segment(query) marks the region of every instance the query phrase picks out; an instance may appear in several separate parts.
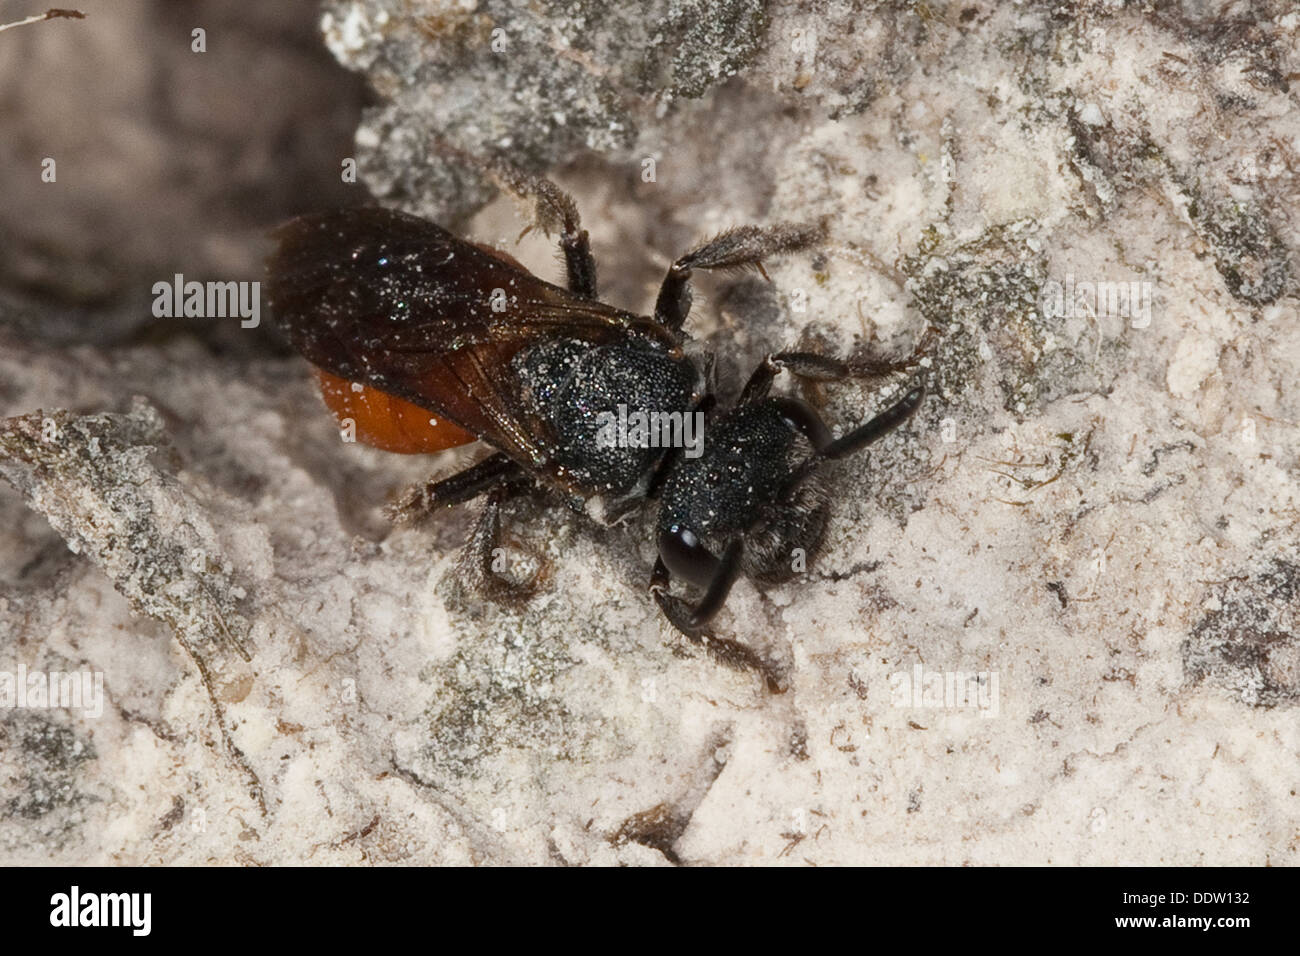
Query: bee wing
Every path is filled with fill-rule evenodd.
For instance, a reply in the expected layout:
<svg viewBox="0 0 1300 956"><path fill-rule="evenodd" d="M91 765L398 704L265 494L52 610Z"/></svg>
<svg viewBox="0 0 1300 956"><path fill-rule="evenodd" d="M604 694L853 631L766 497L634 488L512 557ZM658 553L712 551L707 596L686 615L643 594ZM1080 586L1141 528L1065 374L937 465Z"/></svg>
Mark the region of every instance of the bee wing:
<svg viewBox="0 0 1300 956"><path fill-rule="evenodd" d="M268 297L279 323L292 345L316 366L350 381L358 382L432 410L494 446L528 469L565 484L551 465L555 444L548 427L528 417L518 400L523 386L511 360L525 347L564 338L604 344L639 335L674 345L672 333L650 320L571 293L535 277L520 266L459 239L430 221L374 206L292 219L273 233L280 246L268 261Z"/></svg>

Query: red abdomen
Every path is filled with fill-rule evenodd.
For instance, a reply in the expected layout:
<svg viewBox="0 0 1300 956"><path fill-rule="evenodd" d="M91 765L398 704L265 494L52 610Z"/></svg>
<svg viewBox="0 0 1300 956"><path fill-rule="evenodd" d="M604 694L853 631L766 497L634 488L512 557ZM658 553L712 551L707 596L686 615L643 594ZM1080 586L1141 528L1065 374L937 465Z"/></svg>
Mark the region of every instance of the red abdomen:
<svg viewBox="0 0 1300 956"><path fill-rule="evenodd" d="M313 367L318 377L322 398L342 425L347 418L355 424L355 437L357 441L386 451L407 454L431 453L473 442L477 437L427 409L369 386L364 386L336 376L317 367Z"/></svg>

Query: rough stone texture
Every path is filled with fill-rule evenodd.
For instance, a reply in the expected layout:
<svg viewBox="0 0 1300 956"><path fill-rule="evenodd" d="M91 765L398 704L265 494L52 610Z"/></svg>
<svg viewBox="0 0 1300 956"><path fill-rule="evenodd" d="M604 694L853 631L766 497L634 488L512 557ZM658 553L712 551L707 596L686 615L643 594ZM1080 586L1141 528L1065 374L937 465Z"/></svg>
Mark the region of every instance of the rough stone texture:
<svg viewBox="0 0 1300 956"><path fill-rule="evenodd" d="M356 133L362 178L378 197L416 212L461 218L477 240L513 240L522 223L457 156L489 153L555 176L578 197L611 301L645 310L666 264L702 235L739 222L824 221L825 251L767 264L769 275L702 279L691 328L717 348L723 372L740 376L766 349L800 343L898 355L932 327L931 400L908 426L841 468L827 550L800 581L764 594L740 584L718 625L787 669L783 696L693 650L667 630L644 591L652 555L648 520L609 532L531 502L511 509L511 556L545 570L539 595L519 608L476 603L459 588L455 553L471 508L423 528L390 530L379 511L388 491L473 453L419 461L340 444L298 360L215 351L192 336L119 349L53 348L0 329L0 471L14 486L0 492L0 666L104 671L105 713L98 721L55 709L0 712L0 857L7 861L739 863L1296 863L1299 836L1300 397L1296 397L1299 15L1283 3L850 3L650 2L634 12L586 0L522 5L468 0L331 0L320 18L325 44L383 96ZM928 674L978 673L997 707L908 706L897 692L918 665ZM878 410L898 384L822 388L827 415L840 429ZM1139 283L1138 309L1108 308L1098 283ZM530 235L518 255L555 277L552 247Z"/></svg>

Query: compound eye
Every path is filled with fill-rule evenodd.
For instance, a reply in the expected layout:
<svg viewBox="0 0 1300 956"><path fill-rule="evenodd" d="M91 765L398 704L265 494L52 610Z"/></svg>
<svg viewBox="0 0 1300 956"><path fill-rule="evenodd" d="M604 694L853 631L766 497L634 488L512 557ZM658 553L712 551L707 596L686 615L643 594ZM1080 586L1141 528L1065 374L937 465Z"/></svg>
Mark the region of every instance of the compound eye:
<svg viewBox="0 0 1300 956"><path fill-rule="evenodd" d="M679 525L673 525L667 530L659 533L657 542L659 553L665 565L672 574L700 587L706 587L713 578L718 562L717 558L699 541L694 532Z"/></svg>

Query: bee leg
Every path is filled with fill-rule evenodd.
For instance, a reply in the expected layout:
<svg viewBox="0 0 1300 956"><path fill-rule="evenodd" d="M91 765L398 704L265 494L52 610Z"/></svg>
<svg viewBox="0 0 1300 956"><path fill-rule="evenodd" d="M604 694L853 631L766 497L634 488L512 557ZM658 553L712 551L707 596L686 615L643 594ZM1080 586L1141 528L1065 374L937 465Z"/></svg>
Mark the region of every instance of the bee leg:
<svg viewBox="0 0 1300 956"><path fill-rule="evenodd" d="M387 508L386 512L391 520L407 523L423 519L440 509L471 500L487 492L495 486L522 477L525 472L505 454L496 453L449 477L436 481L429 481L410 486L402 491L395 502Z"/></svg>
<svg viewBox="0 0 1300 956"><path fill-rule="evenodd" d="M670 593L670 574L662 559L657 559L651 578L650 591L663 614L674 628L691 640L702 645L716 660L735 669L746 669L759 673L771 693L783 693L785 688L780 675L771 665L752 650L739 642L716 637L707 624L720 609L740 572L740 543L738 539L729 547L717 565L704 597L695 607Z"/></svg>
<svg viewBox="0 0 1300 956"><path fill-rule="evenodd" d="M756 368L745 385L738 401L738 405L749 405L766 397L777 375L783 370L787 370L798 376L818 381L836 381L850 376L845 362L811 353L782 352L769 354Z"/></svg>
<svg viewBox="0 0 1300 956"><path fill-rule="evenodd" d="M548 234L558 230L560 247L565 259L567 286L570 291L579 296L592 299L597 298L597 278L596 263L590 249L588 232L582 228L576 204L570 196L548 179L533 177L526 182L527 191L536 199L535 222Z"/></svg>
<svg viewBox="0 0 1300 956"><path fill-rule="evenodd" d="M828 444L817 453L822 457L829 459L840 458L855 453L901 424L917 410L924 399L927 389L922 385L917 385L908 391L899 401L864 424Z"/></svg>
<svg viewBox="0 0 1300 956"><path fill-rule="evenodd" d="M923 349L930 336L929 332L910 357L898 361L845 361L809 352L785 352L769 354L754 371L741 393L739 405L749 404L766 396L777 374L785 370L804 380L820 382L839 381L852 378L863 379L882 377L895 372L906 371L915 367L918 363L915 357Z"/></svg>
<svg viewBox="0 0 1300 956"><path fill-rule="evenodd" d="M761 268L761 261L769 256L803 249L817 244L824 237L821 228L806 225L782 224L765 228L750 226L740 227L724 232L676 260L670 268L662 284L655 306L655 318L673 331L680 330L689 312L692 300L689 279L694 269L735 269L747 267Z"/></svg>
<svg viewBox="0 0 1300 956"><path fill-rule="evenodd" d="M862 425L837 439L833 439L826 425L813 409L804 403L785 400L788 404L783 410L786 419L808 438L816 451L796 469L784 485L787 493L796 486L813 470L828 460L841 458L854 454L900 425L918 409L926 394L924 385L917 385L904 394L897 402Z"/></svg>
<svg viewBox="0 0 1300 956"><path fill-rule="evenodd" d="M566 231L561 236L560 245L566 261L567 283L569 290L577 295L594 300L597 296L596 262L590 250L587 230Z"/></svg>
<svg viewBox="0 0 1300 956"><path fill-rule="evenodd" d="M520 491L519 485L497 484L487 493L485 507L458 561L462 585L496 602L510 604L527 600L537 589L545 573L540 570L529 580L520 581L507 575L505 565L505 551L501 544L501 505Z"/></svg>
<svg viewBox="0 0 1300 956"><path fill-rule="evenodd" d="M502 187L520 196L531 198L535 204L533 227L541 228L548 235L558 231L560 237L559 244L565 259L568 289L578 296L595 299L597 295L597 277L596 264L590 249L588 233L582 228L577 207L572 197L546 178L530 175L496 160L489 167L489 171Z"/></svg>

